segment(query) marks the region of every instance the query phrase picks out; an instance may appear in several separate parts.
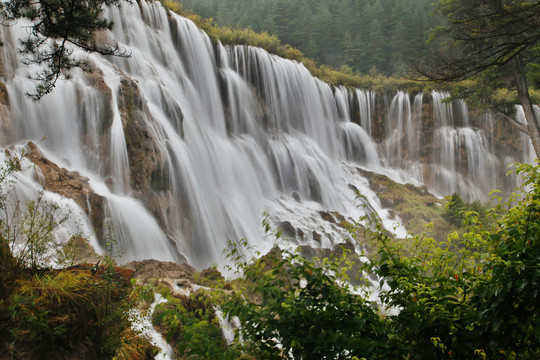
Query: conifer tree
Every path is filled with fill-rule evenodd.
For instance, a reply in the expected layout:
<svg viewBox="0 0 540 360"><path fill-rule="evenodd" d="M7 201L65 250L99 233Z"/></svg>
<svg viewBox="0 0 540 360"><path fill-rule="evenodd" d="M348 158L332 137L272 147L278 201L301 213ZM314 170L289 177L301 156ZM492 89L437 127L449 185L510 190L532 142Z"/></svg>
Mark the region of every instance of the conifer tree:
<svg viewBox="0 0 540 360"><path fill-rule="evenodd" d="M58 79L74 68L90 69L87 61L72 57L74 48L78 48L90 53L98 53L106 55L129 56L129 51L121 48L116 41L107 42L95 36L98 31L112 29L113 22L103 18L102 14L105 6L119 6L122 0L12 0L0 3L0 18L4 26L9 26L22 19L30 21L29 34L26 38L20 39L21 46L20 51L24 56L24 63L43 65L42 70L30 76L38 82L34 93L28 94L33 100L38 100L53 90Z"/></svg>
<svg viewBox="0 0 540 360"><path fill-rule="evenodd" d="M375 17L371 22L369 27L367 39L367 58L370 69L373 68L380 69L384 68L385 56L384 49L385 37L382 31L381 25Z"/></svg>
<svg viewBox="0 0 540 360"><path fill-rule="evenodd" d="M511 113L495 106L494 110L504 110L500 113L517 129L529 135L537 156L540 156L540 117L535 113L529 92L526 67L527 63L533 63L540 59L540 28L539 24L540 2L536 0L479 0L471 2L470 0L443 0L439 10L448 20L447 25L440 28L434 35L440 39L447 40L444 47L438 47L431 55L429 66L419 66L417 70L431 80L445 82L456 81L476 77L481 77L484 83L492 82L482 88L492 88L493 81L499 82L503 79L512 84L518 94L526 119L526 125L518 122ZM491 101L489 97L482 101Z"/></svg>

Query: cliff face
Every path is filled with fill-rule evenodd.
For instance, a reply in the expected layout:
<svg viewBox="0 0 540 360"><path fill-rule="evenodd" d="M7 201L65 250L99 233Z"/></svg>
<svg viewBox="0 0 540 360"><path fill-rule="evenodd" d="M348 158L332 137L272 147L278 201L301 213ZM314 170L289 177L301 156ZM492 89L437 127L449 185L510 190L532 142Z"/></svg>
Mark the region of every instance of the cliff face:
<svg viewBox="0 0 540 360"><path fill-rule="evenodd" d="M503 124L468 110L463 102L443 103L444 94L383 94L331 86L316 79L301 65L272 55L260 49L242 46L225 47L208 39L192 22L164 10L158 2L143 2L107 10L107 16L115 22L113 37L134 54L131 59L106 59L92 54L88 58L94 69L90 74L74 71L69 81L60 81L55 91L39 103L32 103L23 95L35 85L26 78L27 70L17 59L16 44L24 29L15 27L4 32L4 71L0 94L0 139L3 145L48 137L39 144L41 154L34 145L28 155L42 171L45 188L74 199L92 218L98 238L103 238L103 227L111 224L120 243L128 250L125 261L149 258L176 260L186 257L199 268L223 260L222 251L229 239L249 238L262 252L272 247L259 225L265 210L276 224L286 222L302 232L297 241L328 246L339 239L334 225L320 214L337 213L349 220L363 215L355 199L359 192L390 229L395 218L369 187L369 181L357 171L358 167L384 174L397 181L423 185L440 196L458 192L466 199L485 198L492 188L511 189L516 179L504 176L508 162L526 161L520 137ZM50 156L54 163L47 162L43 154Z"/></svg>
<svg viewBox="0 0 540 360"><path fill-rule="evenodd" d="M377 94L372 95L375 99L372 103L373 110L371 129L372 138L380 147L386 159L392 166L417 171L419 181L439 195L446 195L456 192L469 201L477 199L488 200L487 194L493 189L501 190L504 198L508 196L516 185L516 178L507 174L510 160L527 162L531 160L529 140L508 123L492 114L480 112L474 109L470 109L461 101L444 103L445 94L441 93L408 95L404 94ZM358 115L361 111L361 105L356 101L350 105L353 110L351 120L358 124L363 125ZM478 188L479 192L470 192L467 188Z"/></svg>
<svg viewBox="0 0 540 360"><path fill-rule="evenodd" d="M89 184L89 179L82 176L77 172L58 167L55 163L45 158L34 143L30 142L26 146L25 156L35 165L34 169L36 177L45 190L56 193L66 198L74 200L79 207L88 215L94 227L96 234L101 241L104 237L104 206L104 197L96 194Z"/></svg>

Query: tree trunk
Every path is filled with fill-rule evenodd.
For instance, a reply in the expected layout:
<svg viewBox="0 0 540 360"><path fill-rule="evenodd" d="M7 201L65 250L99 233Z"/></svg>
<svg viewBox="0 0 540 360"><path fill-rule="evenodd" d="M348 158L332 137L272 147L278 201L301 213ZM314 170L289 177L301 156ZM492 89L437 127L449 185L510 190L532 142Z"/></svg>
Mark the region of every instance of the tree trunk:
<svg viewBox="0 0 540 360"><path fill-rule="evenodd" d="M540 158L540 119L536 116L530 96L528 89L527 82L524 72L524 68L521 56L517 56L515 60L516 65L515 74L515 79L517 90L524 113L527 124L528 133L533 145L534 150L537 158Z"/></svg>
<svg viewBox="0 0 540 360"><path fill-rule="evenodd" d="M17 270L17 263L13 255L9 244L7 240L0 234L0 300L6 300L9 296L11 292L16 276Z"/></svg>

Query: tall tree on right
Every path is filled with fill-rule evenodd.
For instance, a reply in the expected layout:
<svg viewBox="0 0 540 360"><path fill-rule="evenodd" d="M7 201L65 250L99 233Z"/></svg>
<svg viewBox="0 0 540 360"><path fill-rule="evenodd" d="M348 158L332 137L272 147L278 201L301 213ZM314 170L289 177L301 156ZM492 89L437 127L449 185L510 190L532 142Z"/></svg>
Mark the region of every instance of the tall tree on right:
<svg viewBox="0 0 540 360"><path fill-rule="evenodd" d="M540 158L540 117L535 113L528 88L526 65L540 60L540 0L442 0L438 10L447 20L447 24L437 29L432 37L440 42L436 50L432 51L425 62L417 66L417 71L429 79L438 82L453 82L473 78L480 78L484 84L489 79L490 83L503 80L508 83L516 90L525 115L526 124L519 123L511 113L494 105L493 109L498 110L514 127L530 136L536 155Z"/></svg>

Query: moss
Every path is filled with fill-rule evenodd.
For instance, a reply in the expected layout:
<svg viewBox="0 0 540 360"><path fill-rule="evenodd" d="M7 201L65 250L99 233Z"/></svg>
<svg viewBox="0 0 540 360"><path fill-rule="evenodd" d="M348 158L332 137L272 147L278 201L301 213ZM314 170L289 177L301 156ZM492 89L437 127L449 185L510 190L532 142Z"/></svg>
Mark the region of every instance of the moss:
<svg viewBox="0 0 540 360"><path fill-rule="evenodd" d="M421 234L425 232L439 241L444 240L449 233L456 230L456 227L449 223L443 216L445 207L447 200L438 198L429 193L426 187L419 187L409 184L400 184L393 181L386 176L361 170L362 174L368 178L371 187L377 194L383 206L392 210L402 221L408 232L416 234Z"/></svg>
<svg viewBox="0 0 540 360"><path fill-rule="evenodd" d="M9 298L0 300L0 318L8 330L0 339L0 348L8 349L9 355L12 359L48 359L75 358L94 359L111 358L123 343L130 342L122 336L130 324L126 312L135 304L129 279L130 273L123 269L104 267L93 269L88 265L61 270L44 270L37 272L20 272L14 288Z"/></svg>

